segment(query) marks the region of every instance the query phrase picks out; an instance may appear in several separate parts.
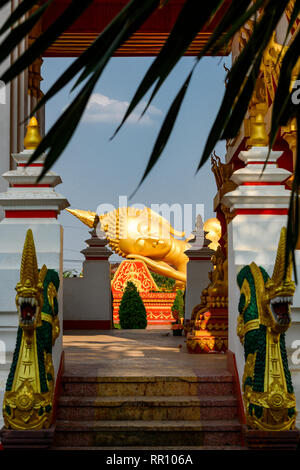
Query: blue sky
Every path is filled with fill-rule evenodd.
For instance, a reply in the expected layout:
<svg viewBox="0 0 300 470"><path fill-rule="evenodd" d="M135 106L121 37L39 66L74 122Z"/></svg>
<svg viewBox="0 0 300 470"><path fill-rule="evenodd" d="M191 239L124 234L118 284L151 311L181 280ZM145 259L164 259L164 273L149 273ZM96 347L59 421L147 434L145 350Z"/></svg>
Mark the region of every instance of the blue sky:
<svg viewBox="0 0 300 470"><path fill-rule="evenodd" d="M144 171L165 113L190 70L194 60L193 58L183 58L177 66L160 91L144 119L138 121L138 111L125 125L113 140L109 140L120 121L129 102L153 58L114 58L110 62L96 87L88 108L75 134L59 160L52 169L62 177L63 183L55 189L67 198L72 208L96 210L99 204L111 204L118 208L120 196L130 196L136 187ZM203 58L197 68L176 123L171 137L158 163L131 200L128 205L139 203L148 206L152 204L192 204L193 220L185 226L193 225L196 215L196 204L204 204L204 218L214 217L213 198L216 192L216 186L209 162L195 175L196 169L209 131L220 105L224 90L225 71L222 64L230 65L230 57ZM65 269L76 267L80 270L80 264L70 260L82 260L81 250L86 247L84 242L89 236L87 228L65 211L59 216L64 229L64 251ZM73 59L46 58L43 64L42 73L43 77L42 90L46 91L59 75ZM66 87L46 105L46 128L48 129L59 116L71 98L70 89ZM225 151L225 142L220 142L215 150L224 159ZM175 226L181 231L181 226Z"/></svg>

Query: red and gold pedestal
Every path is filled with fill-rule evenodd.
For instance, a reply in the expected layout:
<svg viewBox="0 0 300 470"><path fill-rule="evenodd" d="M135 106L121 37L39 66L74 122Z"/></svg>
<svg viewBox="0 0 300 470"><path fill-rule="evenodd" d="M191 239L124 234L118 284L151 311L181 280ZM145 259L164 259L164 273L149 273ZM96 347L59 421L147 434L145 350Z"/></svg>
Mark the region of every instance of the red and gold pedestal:
<svg viewBox="0 0 300 470"><path fill-rule="evenodd" d="M208 307L198 312L193 329L188 332L186 344L189 353L201 354L212 353L225 353L228 348L228 308Z"/></svg>
<svg viewBox="0 0 300 470"><path fill-rule="evenodd" d="M123 260L115 274L111 284L113 299L113 320L114 324L119 324L119 309L125 287L128 281L134 282L146 308L148 325L154 325L163 327L172 325L175 321L171 308L176 296L176 292L166 292L160 291L145 263L139 260Z"/></svg>

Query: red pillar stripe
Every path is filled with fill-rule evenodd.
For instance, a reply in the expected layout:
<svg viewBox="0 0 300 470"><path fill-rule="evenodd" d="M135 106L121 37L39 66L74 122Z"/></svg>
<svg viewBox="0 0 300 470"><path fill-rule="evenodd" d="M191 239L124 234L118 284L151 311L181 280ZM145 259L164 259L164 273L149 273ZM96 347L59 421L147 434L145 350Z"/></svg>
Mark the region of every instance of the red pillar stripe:
<svg viewBox="0 0 300 470"><path fill-rule="evenodd" d="M27 167L25 166L32 167L42 167L45 165L42 163L33 163L28 165L27 163L19 163L18 166L21 167Z"/></svg>
<svg viewBox="0 0 300 470"><path fill-rule="evenodd" d="M249 161L248 160L247 165L251 164L268 165L276 165L277 167L277 162L271 162L267 161L269 162L261 161Z"/></svg>
<svg viewBox="0 0 300 470"><path fill-rule="evenodd" d="M282 185L282 183L280 182L259 182L255 181L253 182L247 182L241 183L240 187L241 186L269 186L278 185Z"/></svg>
<svg viewBox="0 0 300 470"><path fill-rule="evenodd" d="M57 211L53 210L6 210L5 213L5 217L8 218L57 218Z"/></svg>
<svg viewBox="0 0 300 470"><path fill-rule="evenodd" d="M236 209L235 214L236 215L283 215L287 215L288 213L288 209L277 208L267 209L269 208L255 209L248 208L250 209Z"/></svg>
<svg viewBox="0 0 300 470"><path fill-rule="evenodd" d="M39 188L44 187L51 187L51 185L49 184L12 184L12 187L17 188L21 188L25 187L23 188L35 187Z"/></svg>

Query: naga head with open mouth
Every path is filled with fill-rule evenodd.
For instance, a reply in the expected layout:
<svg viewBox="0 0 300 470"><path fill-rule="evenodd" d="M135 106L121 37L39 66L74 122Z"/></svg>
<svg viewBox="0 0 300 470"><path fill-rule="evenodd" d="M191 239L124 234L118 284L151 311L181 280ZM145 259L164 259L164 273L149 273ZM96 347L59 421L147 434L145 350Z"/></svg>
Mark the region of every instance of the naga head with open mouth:
<svg viewBox="0 0 300 470"><path fill-rule="evenodd" d="M19 325L24 330L30 331L41 325L41 311L43 304L43 281L47 272L46 266L43 266L39 273L38 268L35 248L33 236L31 229L28 229L23 250L22 257L20 275L20 280L16 287L17 294L16 297L16 302L19 318Z"/></svg>
<svg viewBox="0 0 300 470"><path fill-rule="evenodd" d="M265 313L269 318L269 325L274 333L279 334L284 333L289 327L291 323L290 307L293 303L293 297L295 290L295 285L292 279L292 261L290 258L287 268L285 264L286 238L286 229L282 228L277 254L272 277L268 279L265 285L265 298L263 303L264 305Z"/></svg>

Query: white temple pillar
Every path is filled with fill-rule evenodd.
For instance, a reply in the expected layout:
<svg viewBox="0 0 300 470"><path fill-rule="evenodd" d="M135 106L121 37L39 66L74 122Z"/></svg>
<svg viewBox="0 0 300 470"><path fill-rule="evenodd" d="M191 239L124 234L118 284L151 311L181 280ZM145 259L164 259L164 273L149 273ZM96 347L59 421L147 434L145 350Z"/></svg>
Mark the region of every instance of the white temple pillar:
<svg viewBox="0 0 300 470"><path fill-rule="evenodd" d="M228 207L235 216L228 225L228 277L229 281L228 290L229 349L235 353L240 380L242 380L244 365L244 352L236 332L238 309L238 305L240 294L236 279L238 273L242 267L253 262L265 268L268 273L272 276L280 234L281 228L286 225L290 194L282 183L291 175L288 171L277 167L276 162L282 152L271 151L265 170L263 171L264 164L268 153L268 147L253 147L249 150L240 152L239 158L245 163L245 167L234 172L231 179L240 186L223 196L222 203Z"/></svg>
<svg viewBox="0 0 300 470"><path fill-rule="evenodd" d="M10 155L11 151L10 144L10 126L11 120L10 118L11 114L10 105L11 101L10 90L10 85L4 86L4 83L0 83L0 114L1 118L0 133L0 175L6 171L10 168ZM9 2L5 6L0 9L0 26L2 26L5 20L9 15L11 10L11 6ZM10 59L7 59L0 64L0 77L9 66L10 64ZM6 181L0 178L0 191L5 191L8 186ZM0 221L4 214L0 208ZM2 41L3 36L0 38Z"/></svg>
<svg viewBox="0 0 300 470"><path fill-rule="evenodd" d="M33 233L39 269L44 264L49 268L56 270L60 277L60 285L58 297L61 332L60 336L56 341L53 351L53 364L57 375L62 348L62 321L63 315L62 306L63 234L63 230L57 218L60 211L69 206L67 199L63 196L55 192L54 187L61 182L61 178L50 170L37 185L36 180L42 169L45 155L43 155L31 165L25 166L35 149L29 149L13 155L18 169L6 172L2 176L10 185L6 192L0 193L0 207L6 214L0 224L0 339L5 342L7 362L9 362L15 347L16 335L18 324L18 316L15 303L15 287L20 277L20 266L23 247L27 230L31 228ZM4 375L8 374L9 368L6 364ZM3 382L4 377L1 372Z"/></svg>
<svg viewBox="0 0 300 470"><path fill-rule="evenodd" d="M205 237L202 220L200 215L198 215L195 229L192 233L195 238L189 241L191 247L184 253L189 257L189 261L187 264L187 277L185 299L185 320L190 320L193 309L200 301L202 291L206 288L209 282L208 274L213 268L211 257L214 251L207 247L210 242Z"/></svg>
<svg viewBox="0 0 300 470"><path fill-rule="evenodd" d="M0 114L1 118L0 125L0 175L9 170L14 169L16 166L11 154L23 151L23 142L26 131L26 119L33 109L42 95L40 88L42 59L38 57L30 67L22 72L9 84L3 87L4 84L0 83ZM20 42L8 58L0 64L0 77L9 67L9 66L19 58L30 44L39 36L41 29L41 22L38 22L34 27L27 38ZM18 7L22 0L12 0L0 9L0 27L5 23L11 12ZM44 135L45 123L45 108L43 107L37 112L37 117L39 122L41 135ZM0 191L5 191L8 186L6 180L0 179ZM0 220L5 216L0 207ZM0 38L1 42L5 36L10 32L10 30ZM19 23L23 22L22 18Z"/></svg>
<svg viewBox="0 0 300 470"><path fill-rule="evenodd" d="M111 285L110 264L108 260L112 253L107 246L107 241L105 233L99 230L92 230L90 239L86 240L88 247L80 252L85 255L85 260L83 264L83 273L82 277L73 277L64 279L64 329L108 329L112 328L112 302Z"/></svg>

